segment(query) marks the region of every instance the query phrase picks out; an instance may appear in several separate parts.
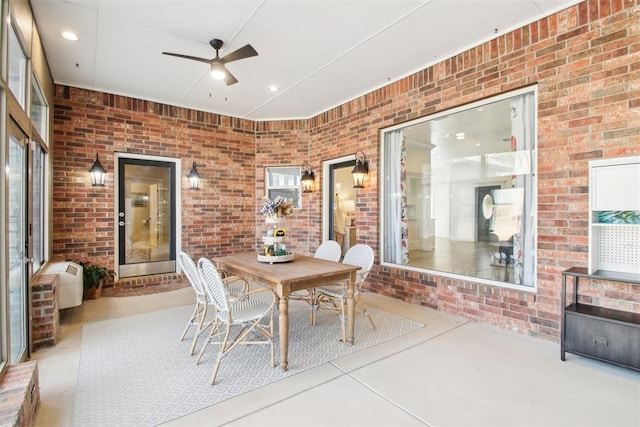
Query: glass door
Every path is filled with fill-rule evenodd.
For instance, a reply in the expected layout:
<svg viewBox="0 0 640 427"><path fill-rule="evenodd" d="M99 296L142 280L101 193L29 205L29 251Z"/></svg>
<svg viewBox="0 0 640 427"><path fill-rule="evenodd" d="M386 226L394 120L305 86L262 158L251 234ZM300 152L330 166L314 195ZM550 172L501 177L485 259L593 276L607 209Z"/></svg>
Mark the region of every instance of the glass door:
<svg viewBox="0 0 640 427"><path fill-rule="evenodd" d="M176 164L172 161L162 161L139 158L118 157L118 216L117 220L119 235L118 261L119 269L118 274L120 278L172 272L176 272Z"/></svg>
<svg viewBox="0 0 640 427"><path fill-rule="evenodd" d="M355 191L351 172L355 164L354 160L344 158L326 162L328 177L326 182L328 186L325 190L325 209L323 222L327 225L325 229L325 239L336 240L343 248L343 255L353 242L348 242L354 213L355 211Z"/></svg>
<svg viewBox="0 0 640 427"><path fill-rule="evenodd" d="M27 264L28 260L27 247L27 196L26 192L27 184L26 150L27 144L27 137L12 120L9 126L8 154L6 170L7 192L7 228L6 232L8 237L8 274L9 330L10 336L9 363L16 364L26 358L28 337L28 325L27 321L28 313L28 290Z"/></svg>

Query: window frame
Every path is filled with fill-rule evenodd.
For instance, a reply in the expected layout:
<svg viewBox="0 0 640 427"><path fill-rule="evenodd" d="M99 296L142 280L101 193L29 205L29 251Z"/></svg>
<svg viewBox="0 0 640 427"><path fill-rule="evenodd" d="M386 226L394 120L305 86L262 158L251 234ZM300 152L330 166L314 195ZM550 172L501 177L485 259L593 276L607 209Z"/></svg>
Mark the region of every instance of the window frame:
<svg viewBox="0 0 640 427"><path fill-rule="evenodd" d="M503 93L471 103L458 106L406 122L380 129L379 134L380 160L379 207L379 258L381 266L429 274L463 281L507 288L528 292L536 292L538 287L537 280L537 224L538 220L537 203L538 198L537 191L537 148L538 140L537 135L538 117L537 113L538 97L538 86L532 86ZM533 244L532 254L526 253L533 258L532 285L518 284L439 270L416 266L393 263L385 260L385 254L384 250L387 240L385 228L385 195L387 191L385 183L386 170L385 145L385 137L387 133L472 109L526 94L533 94L533 146L530 151L531 159L531 170L529 175L533 183L530 194L525 195L525 199L530 202L531 210L524 215L534 215L531 224L531 229Z"/></svg>
<svg viewBox="0 0 640 427"><path fill-rule="evenodd" d="M301 166L267 166L265 169L265 196L272 200L276 197L280 195L287 199L286 194L295 193L296 197L293 201L293 209L301 209L302 205L302 195L301 176L302 170ZM293 177L294 183L285 183L279 184L271 183L270 176L272 175L276 175L278 171L284 171L289 169L293 173L283 173L280 175Z"/></svg>

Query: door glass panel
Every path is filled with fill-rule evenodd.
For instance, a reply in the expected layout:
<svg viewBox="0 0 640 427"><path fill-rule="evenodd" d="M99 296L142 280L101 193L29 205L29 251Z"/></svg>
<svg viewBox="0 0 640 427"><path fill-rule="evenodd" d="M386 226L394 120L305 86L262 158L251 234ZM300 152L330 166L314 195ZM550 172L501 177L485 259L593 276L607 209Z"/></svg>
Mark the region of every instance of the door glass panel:
<svg viewBox="0 0 640 427"><path fill-rule="evenodd" d="M14 135L9 134L9 149L7 175L8 199L8 226L9 306L10 352L10 364L17 364L23 356L26 348L26 301L25 252L25 211L26 207L25 186L25 150L23 142Z"/></svg>
<svg viewBox="0 0 640 427"><path fill-rule="evenodd" d="M32 180L32 202L33 206L32 211L32 241L33 273L37 272L44 262L44 192L44 182L45 178L44 169L44 163L45 154L40 145L36 143L36 147L33 153Z"/></svg>
<svg viewBox="0 0 640 427"><path fill-rule="evenodd" d="M175 163L121 158L119 192L120 192L118 218L120 241L119 255L120 263L120 277L127 277L175 271L175 198L173 189L175 181Z"/></svg>
<svg viewBox="0 0 640 427"><path fill-rule="evenodd" d="M327 205L330 210L327 214L329 221L329 239L337 241L342 247L343 256L349 248L355 244L355 239L350 238L356 234L352 231L355 230L355 195L356 195L351 172L354 166L354 161L347 161L330 165L329 183L331 190L329 194L329 202Z"/></svg>

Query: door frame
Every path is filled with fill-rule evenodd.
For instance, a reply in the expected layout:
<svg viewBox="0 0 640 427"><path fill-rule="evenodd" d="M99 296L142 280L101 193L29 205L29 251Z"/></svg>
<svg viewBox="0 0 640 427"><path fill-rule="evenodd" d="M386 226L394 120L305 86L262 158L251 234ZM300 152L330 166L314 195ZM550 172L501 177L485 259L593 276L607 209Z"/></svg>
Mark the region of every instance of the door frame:
<svg viewBox="0 0 640 427"><path fill-rule="evenodd" d="M332 170L338 165L342 163L351 162L355 165L355 154L350 155L323 161L323 171L322 200L322 241L329 240L331 234L330 232L333 222L334 186Z"/></svg>
<svg viewBox="0 0 640 427"><path fill-rule="evenodd" d="M181 185L182 179L181 159L177 158L121 152L114 152L114 173L114 237L114 271L119 271L120 261L120 254L119 249L120 245L119 218L119 190L120 186L119 177L120 176L119 165L121 158L165 162L174 163L176 176L174 192L175 192L176 207L175 212L175 234L176 254L181 251L181 208ZM176 272L179 273L179 266L176 258Z"/></svg>

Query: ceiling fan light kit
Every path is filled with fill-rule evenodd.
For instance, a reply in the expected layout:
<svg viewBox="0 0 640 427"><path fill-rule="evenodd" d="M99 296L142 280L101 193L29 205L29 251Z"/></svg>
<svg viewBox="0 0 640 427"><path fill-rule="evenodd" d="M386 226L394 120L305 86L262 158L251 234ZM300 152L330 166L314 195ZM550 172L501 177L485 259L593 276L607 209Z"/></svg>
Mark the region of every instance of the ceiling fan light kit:
<svg viewBox="0 0 640 427"><path fill-rule="evenodd" d="M173 56L181 58L209 64L211 70L211 74L214 79L221 80L225 80L226 85L231 85L237 83L238 81L229 71L226 67L226 64L235 61L259 55L257 52L250 44L248 44L220 58L219 51L224 44L222 40L214 38L210 41L210 45L216 50L216 56L211 59L196 57L182 54L166 52L161 52L165 55Z"/></svg>

